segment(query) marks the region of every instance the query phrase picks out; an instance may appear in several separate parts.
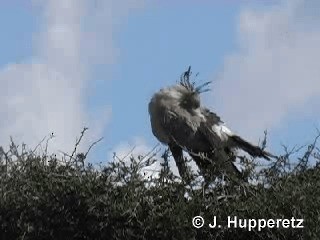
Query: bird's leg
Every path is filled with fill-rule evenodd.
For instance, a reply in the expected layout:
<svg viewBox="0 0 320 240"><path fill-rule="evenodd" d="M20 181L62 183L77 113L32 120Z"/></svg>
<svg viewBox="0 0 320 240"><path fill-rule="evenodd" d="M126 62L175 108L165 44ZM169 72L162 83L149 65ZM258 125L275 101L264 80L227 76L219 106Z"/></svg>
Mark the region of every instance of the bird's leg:
<svg viewBox="0 0 320 240"><path fill-rule="evenodd" d="M190 178L187 167L186 163L183 157L183 152L181 147L175 144L169 144L169 147L172 154L174 158L180 175L183 180L187 183L191 182L190 181Z"/></svg>
<svg viewBox="0 0 320 240"><path fill-rule="evenodd" d="M212 165L208 158L203 154L200 154L190 153L193 159L196 163L200 171L200 173L203 177L204 178L205 186L204 184L205 190L210 184L210 183L214 181L214 177L212 175L210 165Z"/></svg>

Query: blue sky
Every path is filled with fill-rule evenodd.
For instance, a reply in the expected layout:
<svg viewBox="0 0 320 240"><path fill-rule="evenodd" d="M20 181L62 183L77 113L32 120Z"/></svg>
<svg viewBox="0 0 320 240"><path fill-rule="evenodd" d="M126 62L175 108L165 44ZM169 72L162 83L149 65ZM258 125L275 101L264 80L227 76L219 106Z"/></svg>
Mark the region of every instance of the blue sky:
<svg viewBox="0 0 320 240"><path fill-rule="evenodd" d="M134 1L126 0L121 3L114 1L72 1L65 5L63 0L48 0L31 3L2 3L0 10L0 23L5 32L2 36L0 47L0 80L3 84L2 112L4 119L0 122L5 133L0 140L5 146L10 135L33 145L52 130L57 136L53 143L54 148L70 152L76 137L85 124L91 131L83 147L87 146L89 142L102 136L105 140L96 147L93 159L106 160L110 152L120 150L126 152L125 144L133 145L139 143L145 145L145 150L158 143L151 133L147 105L153 93L160 88L174 83L189 65L200 74L198 78L203 81L212 80L212 91L205 94L203 100L211 109L216 110L234 131L256 143L266 128L269 132L269 150L279 153L281 142L289 145L304 144L312 140L316 133L315 129L319 124L319 101L320 91L319 70L317 42L320 38L319 24L320 13L312 10L320 7L316 1L201 1Z"/></svg>
<svg viewBox="0 0 320 240"><path fill-rule="evenodd" d="M32 35L37 29L36 17L33 13L32 9L24 6L19 6L12 4L7 3L2 7L0 8L1 20L0 25L1 29L5 29L5 33L2 34L1 43L0 49L1 49L2 56L0 59L1 66L14 62L18 62L26 57L31 55L32 51Z"/></svg>
<svg viewBox="0 0 320 240"><path fill-rule="evenodd" d="M116 80L112 80L112 90L116 94L112 94L111 104L114 108L111 123L113 141L117 142L124 141L131 136L141 135L149 139L152 137L148 131L149 119L147 113L147 104L152 94L163 86L172 84L179 79L180 74L190 65L201 73L200 77L206 79L214 72L225 53L234 47L233 24L235 13L239 9L235 6L227 8L220 7L213 10L203 6L190 6L183 7L176 6L155 7L142 14L132 16L123 30L119 35L119 46L121 50L121 57ZM124 124L129 115L131 124Z"/></svg>

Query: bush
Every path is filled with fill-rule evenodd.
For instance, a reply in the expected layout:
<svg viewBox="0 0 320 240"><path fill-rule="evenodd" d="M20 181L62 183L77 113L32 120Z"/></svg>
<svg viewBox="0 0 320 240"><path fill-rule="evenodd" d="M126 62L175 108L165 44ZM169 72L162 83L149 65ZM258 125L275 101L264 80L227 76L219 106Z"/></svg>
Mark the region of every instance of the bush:
<svg viewBox="0 0 320 240"><path fill-rule="evenodd" d="M251 171L249 176L254 180L252 184L216 182L214 186L204 187L195 180L192 186L176 180L168 166L168 156L167 151L162 158L162 168L157 178L145 178L141 172L142 168L154 162L154 156L131 158L129 162L124 162L119 159L98 168L84 162L87 154L74 154L59 160L55 155L39 154L23 149L19 154L18 147L12 143L9 151L5 153L1 147L0 158L0 239L6 240L21 239L189 239L320 239L320 164L311 167L308 163L310 157L318 157L317 153L314 153L315 143L310 145L301 158L295 161L297 167L288 167L293 165L289 160L290 153L285 154L269 166L259 170ZM277 219L290 218L304 219L304 228L264 228L260 231L256 228L251 230L238 228L209 228L208 223L213 221L215 215L219 224L226 226L228 216L249 219ZM198 229L192 226L192 218L200 214L207 222L203 227Z"/></svg>

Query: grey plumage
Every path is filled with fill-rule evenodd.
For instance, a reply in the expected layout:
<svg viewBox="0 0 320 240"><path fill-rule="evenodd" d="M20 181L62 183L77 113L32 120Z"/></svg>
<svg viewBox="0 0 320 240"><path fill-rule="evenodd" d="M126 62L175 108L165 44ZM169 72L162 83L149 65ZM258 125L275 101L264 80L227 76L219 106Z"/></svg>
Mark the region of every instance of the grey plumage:
<svg viewBox="0 0 320 240"><path fill-rule="evenodd" d="M200 94L209 89L204 89L210 82L198 86L190 82L191 67L183 74L179 83L175 85L162 89L154 94L148 106L152 130L155 137L161 142L169 146L177 165L180 174L182 178L187 179L186 163L183 158L182 151L185 150L194 159L203 175L208 181L209 172L216 174L225 172L229 175L233 175L240 179L242 176L233 163L235 159L234 150L238 148L242 149L255 157L262 157L268 159L273 156L260 148L246 141L239 136L231 132L224 124L218 115L206 108L201 106Z"/></svg>

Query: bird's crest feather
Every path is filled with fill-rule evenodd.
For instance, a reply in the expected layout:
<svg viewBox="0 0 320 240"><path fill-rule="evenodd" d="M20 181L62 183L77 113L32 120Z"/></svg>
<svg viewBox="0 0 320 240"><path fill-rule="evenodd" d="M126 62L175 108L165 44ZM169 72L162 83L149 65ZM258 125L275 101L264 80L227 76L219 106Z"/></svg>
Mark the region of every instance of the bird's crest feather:
<svg viewBox="0 0 320 240"><path fill-rule="evenodd" d="M190 79L191 74L192 76L191 67L192 66L189 66L187 71L186 71L181 75L180 80L180 84L188 90L192 92L200 94L201 93L205 92L210 91L210 88L204 88L207 86L212 83L211 82L211 81L206 82L198 86L196 86L196 82L195 81L191 82ZM197 73L196 76L198 75Z"/></svg>

